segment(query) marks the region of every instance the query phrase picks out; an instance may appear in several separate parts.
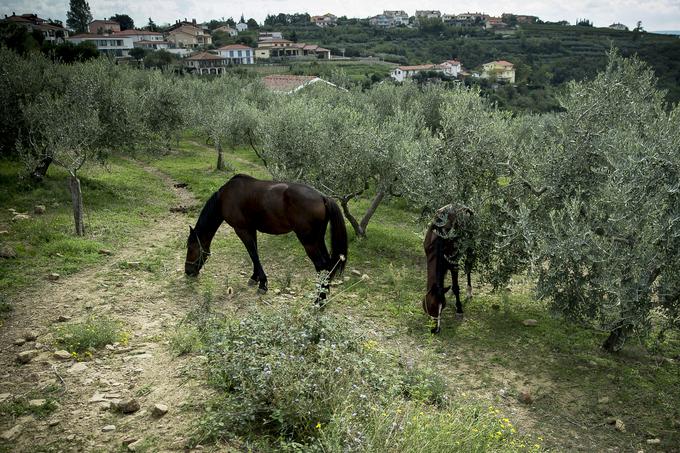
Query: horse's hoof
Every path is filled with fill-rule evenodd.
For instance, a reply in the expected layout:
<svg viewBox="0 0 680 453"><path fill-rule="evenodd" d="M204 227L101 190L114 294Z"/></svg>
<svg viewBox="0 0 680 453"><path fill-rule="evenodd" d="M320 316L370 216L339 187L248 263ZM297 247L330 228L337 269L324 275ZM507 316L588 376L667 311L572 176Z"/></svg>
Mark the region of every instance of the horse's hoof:
<svg viewBox="0 0 680 453"><path fill-rule="evenodd" d="M439 334L441 331L441 327L437 326L432 328L431 331L432 334Z"/></svg>
<svg viewBox="0 0 680 453"><path fill-rule="evenodd" d="M464 318L464 314L462 313L455 313L455 319L459 320L463 320Z"/></svg>
<svg viewBox="0 0 680 453"><path fill-rule="evenodd" d="M267 293L268 289L266 288L258 287L257 292L259 295L263 295Z"/></svg>
<svg viewBox="0 0 680 453"><path fill-rule="evenodd" d="M258 281L251 278L248 281L248 286L254 286L258 284Z"/></svg>

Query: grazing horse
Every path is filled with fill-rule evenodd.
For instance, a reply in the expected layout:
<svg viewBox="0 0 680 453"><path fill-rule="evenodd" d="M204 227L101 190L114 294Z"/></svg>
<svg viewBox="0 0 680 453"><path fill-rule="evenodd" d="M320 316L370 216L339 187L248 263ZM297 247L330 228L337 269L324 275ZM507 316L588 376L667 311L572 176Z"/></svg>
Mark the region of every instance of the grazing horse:
<svg viewBox="0 0 680 453"><path fill-rule="evenodd" d="M346 229L343 216L336 202L309 186L302 184L259 180L247 175L237 174L212 195L203 208L194 229L190 227L185 265L186 275L196 276L210 255L210 244L219 226L225 221L232 227L245 246L253 263L253 272L248 285L258 285L258 292L263 295L267 290L267 277L260 262L257 249L257 231L275 235L295 232L317 272L324 270L328 272L328 277L323 283L318 302L325 299L329 283L333 276L341 273L345 267L348 247ZM324 237L329 221L331 226L331 252L329 256Z"/></svg>
<svg viewBox="0 0 680 453"><path fill-rule="evenodd" d="M473 211L469 208L462 205L450 204L439 209L425 236L424 247L427 259L427 292L423 300L423 308L427 314L437 321L436 327L432 329L432 333L439 333L441 329L441 313L446 304L445 293L452 287L444 287L444 281L447 271L451 271L452 279L452 286L456 301L456 317L462 317L463 312L460 300L460 291L458 281L459 260L465 254L464 266L467 277L467 300L472 298L471 270L474 263L473 234Z"/></svg>

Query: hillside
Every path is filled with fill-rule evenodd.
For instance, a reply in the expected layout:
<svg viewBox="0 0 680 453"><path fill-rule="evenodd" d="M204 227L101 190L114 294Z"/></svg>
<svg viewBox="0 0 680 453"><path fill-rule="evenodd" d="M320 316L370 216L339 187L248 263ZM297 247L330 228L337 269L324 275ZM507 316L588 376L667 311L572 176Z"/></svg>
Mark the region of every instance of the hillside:
<svg viewBox="0 0 680 453"><path fill-rule="evenodd" d="M417 64L441 61L452 58L458 58L466 68L473 69L485 62L501 58L516 64L518 85L524 87L509 93L495 93L497 102L511 110L548 111L556 109L555 88L570 80L583 80L593 76L606 65L606 51L617 47L625 57L636 54L653 68L659 80L659 87L668 91L667 100L673 103L680 101L680 39L674 36L642 32L640 33L579 26L541 25L524 25L520 29L496 33L476 28L451 27L442 25L425 30L405 28L378 29L362 22L350 20L337 27L324 29L311 25L276 26L287 39L318 44L331 49L333 54L351 57L378 57L387 61L402 64Z"/></svg>

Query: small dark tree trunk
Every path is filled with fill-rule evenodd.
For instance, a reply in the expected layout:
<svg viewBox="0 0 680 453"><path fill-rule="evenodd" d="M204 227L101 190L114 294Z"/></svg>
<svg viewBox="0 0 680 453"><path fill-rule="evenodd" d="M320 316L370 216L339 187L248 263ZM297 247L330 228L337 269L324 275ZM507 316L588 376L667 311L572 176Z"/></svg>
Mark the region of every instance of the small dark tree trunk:
<svg viewBox="0 0 680 453"><path fill-rule="evenodd" d="M42 159L31 174L31 179L35 182L42 182L47 172L52 161L52 157L49 156Z"/></svg>
<svg viewBox="0 0 680 453"><path fill-rule="evenodd" d="M220 142L217 142L216 147L218 155L217 160L217 170L221 171L225 170L225 166L223 156L223 152L222 147Z"/></svg>
<svg viewBox="0 0 680 453"><path fill-rule="evenodd" d="M345 216L349 221L353 228L357 237L365 238L367 226L371 218L384 198L387 193L383 190L379 190L376 194L369 207L360 222L351 214L348 205L348 199L346 198L341 199L341 205Z"/></svg>
<svg viewBox="0 0 680 453"><path fill-rule="evenodd" d="M602 346L606 351L611 352L616 352L620 351L623 347L627 338L633 328L629 325L623 325L618 327L617 327L611 331L609 337L605 341Z"/></svg>
<svg viewBox="0 0 680 453"><path fill-rule="evenodd" d="M69 186L72 198L73 211L75 224L75 231L77 236L83 236L84 234L83 208L81 187L80 182L76 175L71 175L69 178Z"/></svg>

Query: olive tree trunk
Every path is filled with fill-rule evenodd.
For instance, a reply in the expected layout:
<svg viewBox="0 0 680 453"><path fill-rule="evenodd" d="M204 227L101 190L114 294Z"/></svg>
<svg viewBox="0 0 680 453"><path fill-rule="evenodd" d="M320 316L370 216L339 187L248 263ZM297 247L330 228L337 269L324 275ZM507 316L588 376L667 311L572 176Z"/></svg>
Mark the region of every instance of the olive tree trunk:
<svg viewBox="0 0 680 453"><path fill-rule="evenodd" d="M84 236L83 205L81 187L80 182L76 175L72 174L69 178L69 185L72 201L76 235L80 236Z"/></svg>
<svg viewBox="0 0 680 453"><path fill-rule="evenodd" d="M216 169L222 171L226 169L223 157L223 152L221 144L222 143L218 141L216 144L217 154L218 154L217 159L217 164Z"/></svg>
<svg viewBox="0 0 680 453"><path fill-rule="evenodd" d="M385 190L378 190L369 207L360 221L358 221L351 213L348 205L349 199L348 197L344 197L340 200L343 211L353 228L357 237L365 238L367 226L371 218L384 198L386 194Z"/></svg>
<svg viewBox="0 0 680 453"><path fill-rule="evenodd" d="M35 183L42 182L51 164L53 159L50 155L42 159L35 168L31 174L31 178Z"/></svg>

